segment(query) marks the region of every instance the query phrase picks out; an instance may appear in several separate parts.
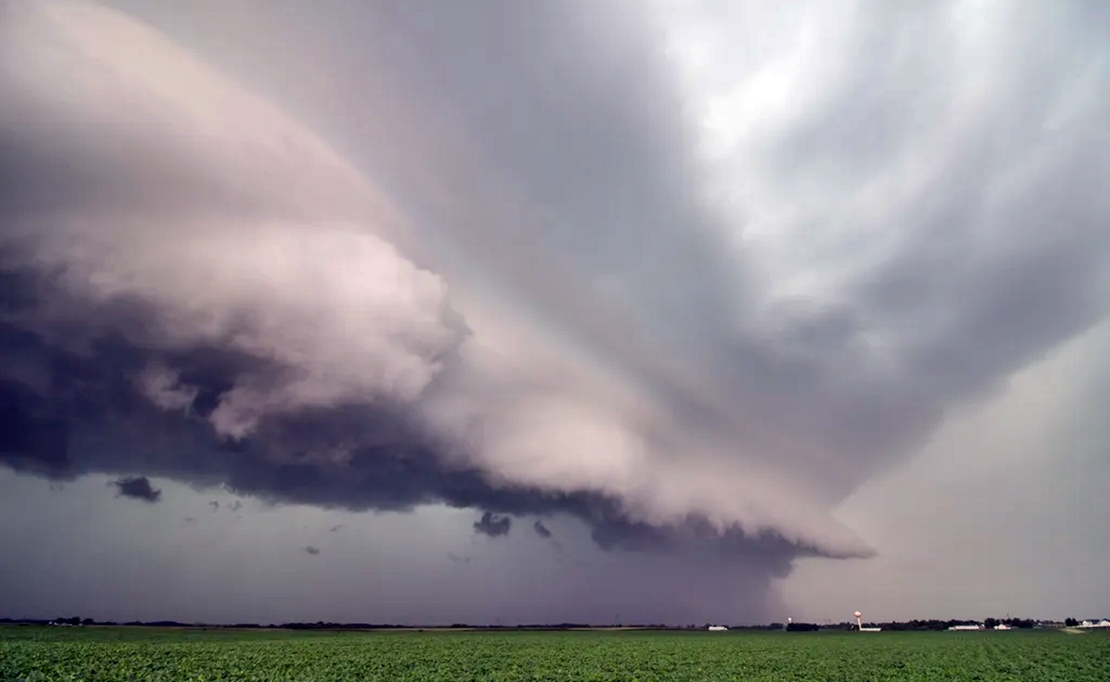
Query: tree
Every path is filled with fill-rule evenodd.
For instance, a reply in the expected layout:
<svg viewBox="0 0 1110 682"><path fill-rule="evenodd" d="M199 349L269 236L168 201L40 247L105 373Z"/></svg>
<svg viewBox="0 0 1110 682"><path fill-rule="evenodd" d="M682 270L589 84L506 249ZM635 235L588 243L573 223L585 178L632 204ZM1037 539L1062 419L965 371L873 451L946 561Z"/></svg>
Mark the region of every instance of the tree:
<svg viewBox="0 0 1110 682"><path fill-rule="evenodd" d="M1069 627L1075 627L1080 623L1074 618L1069 617L1065 619L1065 625Z"/></svg>
<svg viewBox="0 0 1110 682"><path fill-rule="evenodd" d="M819 630L819 626L817 624L792 622L792 623L787 624L786 630L789 632L810 632Z"/></svg>

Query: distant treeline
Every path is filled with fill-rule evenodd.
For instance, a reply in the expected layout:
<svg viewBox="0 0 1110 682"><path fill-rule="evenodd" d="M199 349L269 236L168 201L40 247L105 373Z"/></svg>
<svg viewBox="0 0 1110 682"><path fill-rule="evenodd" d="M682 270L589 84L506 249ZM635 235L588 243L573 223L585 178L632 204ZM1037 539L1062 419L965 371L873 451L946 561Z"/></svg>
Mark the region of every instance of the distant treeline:
<svg viewBox="0 0 1110 682"><path fill-rule="evenodd" d="M87 626L91 625L108 626L202 628L249 629L326 630L448 629L549 631L585 629L626 628L657 630L706 630L710 624L677 626L660 624L630 624L594 625L582 623L534 624L520 625L476 625L461 623L422 626L375 623L295 622L263 625L254 623L219 624L185 623L174 621L130 621L126 622L102 621L74 616L49 620L0 618L0 624ZM864 623L864 627L878 627L890 631L908 631L945 630L956 625L982 625L989 629L1001 624L1020 629L1030 629L1036 627L1076 626L1080 621L1070 617L1061 622L1016 618L988 618L982 621L956 620L919 620ZM847 621L838 623L773 623L766 625L740 625L728 626L730 630L774 630L794 632L807 632L821 630L856 630L856 623Z"/></svg>

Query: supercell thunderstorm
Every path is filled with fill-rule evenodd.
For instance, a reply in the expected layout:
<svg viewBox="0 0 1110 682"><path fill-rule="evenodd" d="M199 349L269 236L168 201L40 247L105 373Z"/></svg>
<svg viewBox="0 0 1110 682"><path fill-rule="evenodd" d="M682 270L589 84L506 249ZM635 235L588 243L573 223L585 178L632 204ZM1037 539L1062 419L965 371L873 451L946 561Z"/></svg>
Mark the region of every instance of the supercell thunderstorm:
<svg viewBox="0 0 1110 682"><path fill-rule="evenodd" d="M1002 173L1004 144L923 152L930 129L898 147L884 137L856 167L836 172L840 200L797 204L797 211L839 211L840 221L899 223L902 231L821 292L782 293L744 224L768 221L778 192L794 191L779 167L751 152L749 167L763 167L763 185L745 176L737 181L754 199L740 219L699 189L709 181L648 30L617 29L620 6L588 12L584 3L479 3L434 21L416 8L377 9L365 66L386 88L357 110L368 138L349 152L248 86L137 19L90 3L0 1L0 279L0 461L9 468L58 479L110 473L156 502L147 475L228 488L271 501L399 511L432 502L476 510L475 529L492 537L509 533L513 516L570 514L587 524L601 547L687 557L708 573L743 586L754 613L771 577L785 575L796 556L863 557L873 551L829 514L839 500L930 432L949 403L990 388L1000 376L1097 318L1089 293L1106 283L1106 198L1091 188L1044 181L1069 169L1105 177L1107 161L1088 150L1098 131L1098 98L1021 160L1021 173ZM996 142L1040 136L1041 112L1004 100L941 115L932 124L978 141L999 111L1014 125L995 129ZM764 139L794 155L800 174L819 173L835 136L804 116ZM933 179L903 176L913 156L942 170ZM1002 250L984 250L980 238L1005 225L1011 236ZM1071 221L1051 237L1037 227L1067 208ZM446 45L439 57L387 35ZM879 173L905 180L873 199ZM947 279L929 279L935 262L956 263ZM823 102L847 121L850 97ZM947 169L963 169L955 181L937 179Z"/></svg>

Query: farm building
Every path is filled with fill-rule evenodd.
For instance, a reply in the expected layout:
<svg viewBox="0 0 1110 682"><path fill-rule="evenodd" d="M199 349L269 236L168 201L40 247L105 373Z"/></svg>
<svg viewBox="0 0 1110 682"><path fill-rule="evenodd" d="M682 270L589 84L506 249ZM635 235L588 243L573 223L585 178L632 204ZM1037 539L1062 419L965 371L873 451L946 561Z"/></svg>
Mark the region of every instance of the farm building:
<svg viewBox="0 0 1110 682"><path fill-rule="evenodd" d="M711 625L708 627L708 631L726 631L729 629L725 626L719 625Z"/></svg>

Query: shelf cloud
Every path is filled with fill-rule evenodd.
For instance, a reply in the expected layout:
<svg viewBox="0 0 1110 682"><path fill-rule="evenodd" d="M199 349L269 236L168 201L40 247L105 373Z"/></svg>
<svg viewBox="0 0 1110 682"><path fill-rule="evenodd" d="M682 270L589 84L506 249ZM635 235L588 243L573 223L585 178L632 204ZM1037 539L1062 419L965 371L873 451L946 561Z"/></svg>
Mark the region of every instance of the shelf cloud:
<svg viewBox="0 0 1110 682"><path fill-rule="evenodd" d="M585 522L601 548L698 554L708 548L769 581L801 556L868 557L876 552L829 512L854 489L922 444L947 411L991 392L1013 372L1101 319L1108 303L1107 62L1078 8L1014 5L1010 42L943 7L904 9L864 2L848 31L819 33L832 73L816 92L783 60L778 79L799 91L774 111L755 65L735 64L751 87L714 109L745 123L750 135L717 142L709 161L683 100L682 76L657 43L654 20L631 21L622 2L369 4L360 48L304 31L305 53L330 65L334 100L288 102L129 14L85 1L0 2L0 415L0 463L59 481L97 472L120 476L119 494L156 502L148 477L164 477L272 501L361 510L401 510L438 503L478 511L477 534L507 535L514 516L565 514ZM281 19L251 39L249 1L228 15L221 31L264 43L289 38ZM723 176L738 198L724 202L712 190ZM320 4L319 16L352 10L342 2ZM365 93L356 89L354 65L367 72ZM711 11L713 2L656 13ZM951 50L931 49L936 36L950 36Z"/></svg>

